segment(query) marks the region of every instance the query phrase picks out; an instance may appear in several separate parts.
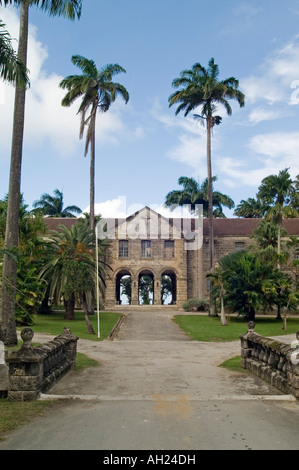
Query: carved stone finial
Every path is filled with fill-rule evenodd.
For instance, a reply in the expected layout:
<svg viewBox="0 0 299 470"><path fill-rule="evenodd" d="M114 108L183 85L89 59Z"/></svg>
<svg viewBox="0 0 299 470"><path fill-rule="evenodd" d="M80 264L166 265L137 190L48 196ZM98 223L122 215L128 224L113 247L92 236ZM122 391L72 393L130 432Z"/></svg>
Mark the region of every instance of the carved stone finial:
<svg viewBox="0 0 299 470"><path fill-rule="evenodd" d="M21 333L21 337L23 341L23 344L20 350L20 352L24 353L25 352L33 351L32 341L34 334L33 330L29 328L24 328Z"/></svg>
<svg viewBox="0 0 299 470"><path fill-rule="evenodd" d="M255 322L251 321L249 322L248 323L248 330L249 332L253 332L255 328Z"/></svg>

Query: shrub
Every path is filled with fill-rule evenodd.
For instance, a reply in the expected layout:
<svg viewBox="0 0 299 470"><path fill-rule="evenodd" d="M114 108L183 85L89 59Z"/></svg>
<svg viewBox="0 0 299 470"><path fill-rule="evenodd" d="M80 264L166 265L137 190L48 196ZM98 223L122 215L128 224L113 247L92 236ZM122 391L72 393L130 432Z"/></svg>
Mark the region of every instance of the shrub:
<svg viewBox="0 0 299 470"><path fill-rule="evenodd" d="M188 301L183 304L183 306L184 310L189 312L192 311L205 311L208 306L208 302L206 300L202 299L189 299Z"/></svg>

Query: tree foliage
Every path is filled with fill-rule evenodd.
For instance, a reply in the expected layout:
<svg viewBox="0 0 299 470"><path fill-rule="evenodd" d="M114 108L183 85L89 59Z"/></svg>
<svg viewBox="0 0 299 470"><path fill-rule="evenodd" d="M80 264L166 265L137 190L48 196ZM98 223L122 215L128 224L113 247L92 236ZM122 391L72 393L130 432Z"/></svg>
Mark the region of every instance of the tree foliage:
<svg viewBox="0 0 299 470"><path fill-rule="evenodd" d="M37 210L34 212L40 211L43 215L60 218L75 217L74 214L81 214L82 212L78 206L74 205L68 206L64 208L63 193L56 188L54 191L54 197L46 193L42 194L41 198L33 203L33 207Z"/></svg>
<svg viewBox="0 0 299 470"><path fill-rule="evenodd" d="M63 225L59 225L59 230L53 231L48 240L47 246L48 250L48 261L45 263L40 272L40 277L48 283L49 291L49 296L59 301L62 297L66 301L73 298L78 298L84 311L87 328L90 334L94 334L92 326L90 322L87 301L87 294L96 290L96 275L99 279L99 286L102 292L105 285L105 266L103 262L99 262L99 270L96 274L96 262L94 258L94 249L96 241L94 231L88 229L84 223L77 223L69 230Z"/></svg>

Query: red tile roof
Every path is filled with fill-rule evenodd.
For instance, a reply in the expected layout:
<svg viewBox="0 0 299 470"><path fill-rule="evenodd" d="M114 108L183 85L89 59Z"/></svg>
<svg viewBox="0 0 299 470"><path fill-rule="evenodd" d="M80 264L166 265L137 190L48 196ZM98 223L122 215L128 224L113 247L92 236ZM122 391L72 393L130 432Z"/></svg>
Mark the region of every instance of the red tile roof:
<svg viewBox="0 0 299 470"><path fill-rule="evenodd" d="M243 218L232 218L220 219L215 218L213 222L214 226L214 237L227 236L250 236L261 220L256 218ZM58 227L61 223L69 229L79 220L76 218L45 218L44 220L49 230L58 230ZM284 219L283 224L289 235L295 235L299 236L299 217L294 219ZM209 229L209 221L205 218L203 221L203 235L208 237ZM169 219L169 223L173 226L173 219ZM195 219L192 219L192 227L195 223ZM107 219L108 222L112 219Z"/></svg>

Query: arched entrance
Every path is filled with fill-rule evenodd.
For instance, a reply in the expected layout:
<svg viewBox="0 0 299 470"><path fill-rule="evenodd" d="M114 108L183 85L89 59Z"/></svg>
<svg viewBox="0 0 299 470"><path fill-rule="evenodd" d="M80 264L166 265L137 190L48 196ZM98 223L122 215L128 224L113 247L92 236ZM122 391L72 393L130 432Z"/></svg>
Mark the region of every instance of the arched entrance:
<svg viewBox="0 0 299 470"><path fill-rule="evenodd" d="M148 270L144 270L139 273L138 280L138 294L139 304L142 305L152 305L154 302L154 276L152 272Z"/></svg>
<svg viewBox="0 0 299 470"><path fill-rule="evenodd" d="M177 283L176 274L171 270L164 270L161 276L161 304L164 305L175 305L177 300Z"/></svg>
<svg viewBox="0 0 299 470"><path fill-rule="evenodd" d="M116 276L115 283L116 293L115 291L116 299L116 303L120 305L130 305L132 301L132 278L131 273L127 270L121 270Z"/></svg>

